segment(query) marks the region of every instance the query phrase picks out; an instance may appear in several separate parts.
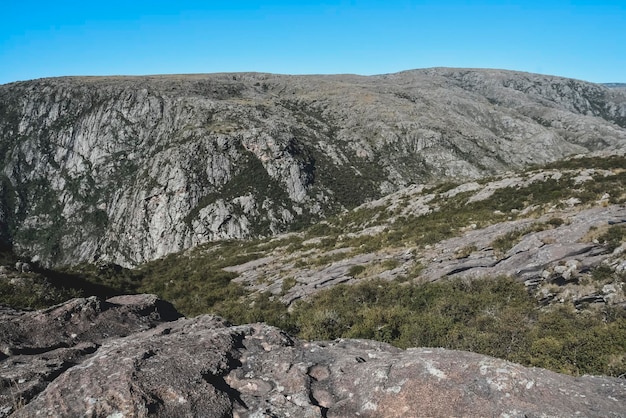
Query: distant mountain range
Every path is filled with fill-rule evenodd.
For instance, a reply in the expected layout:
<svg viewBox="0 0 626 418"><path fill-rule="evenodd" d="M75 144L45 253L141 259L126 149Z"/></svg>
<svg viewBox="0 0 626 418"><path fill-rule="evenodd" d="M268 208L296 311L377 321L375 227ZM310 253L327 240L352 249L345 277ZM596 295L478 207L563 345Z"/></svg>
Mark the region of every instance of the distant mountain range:
<svg viewBox="0 0 626 418"><path fill-rule="evenodd" d="M4 242L20 254L48 266L107 260L128 267L214 240L267 236L306 225L415 183L431 183L454 179L474 179L557 160L569 155L624 150L626 146L626 93L620 84L601 85L563 78L510 71L437 68L366 77L350 75L296 76L253 73L127 77L69 77L13 83L0 86L0 230Z"/></svg>
<svg viewBox="0 0 626 418"><path fill-rule="evenodd" d="M610 88L626 88L626 83L604 83L601 85L603 85Z"/></svg>

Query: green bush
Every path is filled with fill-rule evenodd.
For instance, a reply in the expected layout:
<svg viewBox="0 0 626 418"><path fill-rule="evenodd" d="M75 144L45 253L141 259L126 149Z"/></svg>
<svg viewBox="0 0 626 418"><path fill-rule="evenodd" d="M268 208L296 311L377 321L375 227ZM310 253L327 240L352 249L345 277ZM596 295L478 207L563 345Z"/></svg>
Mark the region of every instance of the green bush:
<svg viewBox="0 0 626 418"><path fill-rule="evenodd" d="M612 278L615 274L615 272L613 269L606 265L599 265L599 266L593 269L591 273L591 277L596 281L602 282Z"/></svg>
<svg viewBox="0 0 626 418"><path fill-rule="evenodd" d="M29 275L20 279L25 280L24 284L12 283L5 279L0 279L0 305L4 305L12 307L16 309L39 309L54 305L76 297L84 296L82 292L74 289L62 288L58 288L52 285L45 279L33 275Z"/></svg>
<svg viewBox="0 0 626 418"><path fill-rule="evenodd" d="M554 227L558 227L564 224L565 222L562 218L558 217L552 217L554 218L550 218L547 222L547 224L552 226Z"/></svg>
<svg viewBox="0 0 626 418"><path fill-rule="evenodd" d="M402 347L429 346L472 351L513 361L577 375L586 373L619 375L626 371L623 355L626 349L626 317L624 313L600 314L596 315L580 313L570 307L547 311L539 309L537 303L527 292L523 285L508 278L485 279L470 281L456 280L421 285L391 282L369 281L353 286L338 286L318 294L308 301L300 302L293 310L291 323L300 337L308 339L359 338L376 339Z"/></svg>
<svg viewBox="0 0 626 418"><path fill-rule="evenodd" d="M606 232L598 237L598 241L603 244L605 244L608 251L611 252L621 245L624 241L626 237L626 225L621 224L610 226Z"/></svg>
<svg viewBox="0 0 626 418"><path fill-rule="evenodd" d="M350 268L347 274L348 276L357 277L366 269L365 266L361 265L355 265L351 267Z"/></svg>
<svg viewBox="0 0 626 418"><path fill-rule="evenodd" d="M283 295L285 294L292 288L297 284L297 280L295 278L291 277L283 279L283 282L281 287L281 291Z"/></svg>

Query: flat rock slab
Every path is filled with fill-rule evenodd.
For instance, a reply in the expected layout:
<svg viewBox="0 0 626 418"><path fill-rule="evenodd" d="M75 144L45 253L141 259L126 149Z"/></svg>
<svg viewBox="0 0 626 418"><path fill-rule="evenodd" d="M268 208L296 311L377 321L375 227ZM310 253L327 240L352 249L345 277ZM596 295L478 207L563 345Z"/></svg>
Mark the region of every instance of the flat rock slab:
<svg viewBox="0 0 626 418"><path fill-rule="evenodd" d="M5 353L0 363L3 384L0 399L0 416L24 417L47 416L136 417L156 416L251 417L350 417L500 416L504 417L553 416L626 417L626 380L606 377L572 377L467 352L422 348L402 350L383 343L364 340L337 340L330 342L305 342L292 338L276 328L261 324L232 326L217 317L204 315L192 319L164 320L150 328L91 342L84 341L63 347L63 334L54 331L46 344L39 353ZM93 305L97 299L73 300L52 310L27 314L6 310L0 312L9 323L21 322L26 330L29 323L42 315L51 319L50 312L62 313ZM132 311L133 298L146 309L145 296L118 299L107 311ZM43 374L47 362L65 363L55 373ZM15 335L7 340L6 333L0 333L0 341L7 346L16 346ZM100 312L88 319L93 323L104 323L104 313ZM15 389L27 386L31 392L16 395Z"/></svg>
<svg viewBox="0 0 626 418"><path fill-rule="evenodd" d="M449 276L478 277L504 275L513 276L523 281L540 277L544 269L569 262L576 262L581 268L597 266L610 255L600 243L584 242L584 237L592 227L602 227L626 218L626 208L620 204L567 213L549 213L538 219L524 219L500 223L478 230L471 231L462 236L442 241L422 255L425 267L421 274L422 280L433 281ZM496 255L492 247L494 241L507 233L517 230L523 230L539 222L547 222L551 217L565 217L567 222L557 227L540 231L527 233L519 239L518 243L501 256ZM459 259L457 255L460 250L469 247L477 248L469 257Z"/></svg>

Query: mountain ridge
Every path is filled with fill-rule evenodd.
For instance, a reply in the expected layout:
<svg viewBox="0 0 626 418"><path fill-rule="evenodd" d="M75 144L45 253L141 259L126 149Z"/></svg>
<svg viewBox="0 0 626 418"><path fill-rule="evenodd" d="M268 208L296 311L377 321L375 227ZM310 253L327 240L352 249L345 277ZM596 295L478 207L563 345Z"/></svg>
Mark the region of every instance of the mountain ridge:
<svg viewBox="0 0 626 418"><path fill-rule="evenodd" d="M438 68L371 77L352 76L198 75L191 79L47 80L0 86L0 255L0 359L6 372L0 378L0 417L59 413L110 416L121 414L167 416L179 413L223 415L389 416L531 414L621 416L626 366L626 92L580 81L516 72Z"/></svg>
<svg viewBox="0 0 626 418"><path fill-rule="evenodd" d="M626 94L618 90L569 79L499 70L472 70L438 68L375 76L344 75L296 76L250 73L140 77L43 79L0 86L0 165L2 173L3 237L18 253L49 266L99 260L131 266L212 240L268 236L315 221L415 183L425 183L447 178L470 179L562 158L567 155L623 149L626 143Z"/></svg>

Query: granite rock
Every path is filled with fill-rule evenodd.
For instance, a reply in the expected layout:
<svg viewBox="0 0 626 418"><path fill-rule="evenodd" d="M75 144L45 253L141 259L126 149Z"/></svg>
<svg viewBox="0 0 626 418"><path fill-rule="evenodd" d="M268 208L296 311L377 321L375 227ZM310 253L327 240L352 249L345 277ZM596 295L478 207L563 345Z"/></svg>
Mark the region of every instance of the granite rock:
<svg viewBox="0 0 626 418"><path fill-rule="evenodd" d="M74 300L50 310L26 313L4 309L1 313L4 326L0 338L6 348L1 359L0 416L24 417L47 416L137 417L158 416L253 417L402 417L445 416L557 417L562 416L623 417L626 400L626 382L622 379L590 376L574 377L519 365L477 354L434 348L399 349L384 343L362 340L340 340L321 342L300 341L275 328L262 324L233 326L212 315L176 319L177 315L152 296L122 296L108 301L93 299ZM40 345L31 336L28 350L17 340L28 340L28 333L11 332L11 328L32 329L37 324L51 324L55 321L94 332L77 332L73 338L54 328ZM102 334L102 327L108 323L112 329L107 336ZM127 322L121 329L117 323L125 316Z"/></svg>

